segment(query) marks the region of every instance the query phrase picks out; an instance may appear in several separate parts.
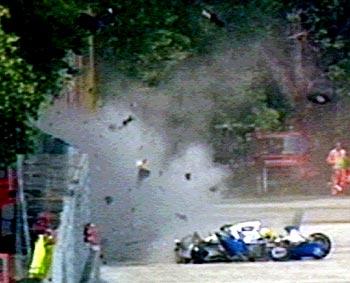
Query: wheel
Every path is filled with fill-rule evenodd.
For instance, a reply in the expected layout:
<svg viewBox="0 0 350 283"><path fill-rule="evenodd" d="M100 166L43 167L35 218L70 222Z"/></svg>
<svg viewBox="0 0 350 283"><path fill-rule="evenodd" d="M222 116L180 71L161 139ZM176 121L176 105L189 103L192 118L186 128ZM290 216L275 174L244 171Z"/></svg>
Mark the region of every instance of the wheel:
<svg viewBox="0 0 350 283"><path fill-rule="evenodd" d="M275 261L286 261L290 259L290 254L288 248L284 247L274 247L270 250L269 254L270 258Z"/></svg>
<svg viewBox="0 0 350 283"><path fill-rule="evenodd" d="M331 98L329 94L325 93L315 92L316 93L311 93L307 95L307 99L312 102L316 104L320 104L321 105L326 104L331 101Z"/></svg>
<svg viewBox="0 0 350 283"><path fill-rule="evenodd" d="M192 251L191 254L191 256L193 263L198 264L204 263L205 262L205 258L208 254L208 251L207 251L203 248L199 246L195 246Z"/></svg>
<svg viewBox="0 0 350 283"><path fill-rule="evenodd" d="M314 233L310 235L309 234L309 238L313 243L317 243L320 244L323 248L323 253L316 257L318 259L324 258L325 257L330 253L331 247L332 246L330 238L326 235L322 233Z"/></svg>

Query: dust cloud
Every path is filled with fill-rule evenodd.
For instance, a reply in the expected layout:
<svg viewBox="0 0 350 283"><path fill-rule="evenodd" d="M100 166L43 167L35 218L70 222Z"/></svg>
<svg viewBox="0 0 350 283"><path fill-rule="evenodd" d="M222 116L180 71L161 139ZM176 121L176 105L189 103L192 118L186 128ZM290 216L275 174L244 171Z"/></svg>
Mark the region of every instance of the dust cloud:
<svg viewBox="0 0 350 283"><path fill-rule="evenodd" d="M181 65L168 81L155 88L149 88L131 80L127 80L114 71L113 62L99 62L97 70L99 77L99 90L103 95L103 103L96 113L90 113L80 107L67 106L64 99L58 100L43 116L39 124L41 129L70 143L89 155L91 173L90 178L93 200L92 204L94 220L101 228L103 234L105 251L107 258L118 262L127 261L149 262L172 261L173 240L196 230L204 234L223 223L208 223L206 216L211 213L213 200L220 198L220 189L224 179L232 173L228 168L212 162L212 150L207 144L210 122L217 95L235 95L235 87L252 79L252 71L260 58L253 44L251 48L235 49L225 46L212 54L190 59ZM147 158L151 172L150 176L138 183L136 161Z"/></svg>
<svg viewBox="0 0 350 283"><path fill-rule="evenodd" d="M174 155L169 156L166 141L158 131L144 123L126 104L117 99L108 103L93 115L77 109L69 108L64 109L57 103L46 116L41 125L42 129L59 137L74 145L82 151L89 154L91 175L90 180L93 198L93 209L94 221L98 223L102 230L107 258L119 261L134 261L164 260L169 258L172 248L174 238L183 236L194 229L200 229L199 224L204 222L203 216L210 212L213 197L218 197L218 193L214 193L209 190L212 186L217 185L229 173L226 169L213 164L210 149L207 145L200 143L190 143L185 148ZM137 176L136 160L148 158L151 173L150 177L139 182ZM124 126L123 121L131 115L135 119ZM61 115L56 113L55 108L60 110ZM113 201L107 204L106 197ZM50 124L54 124L53 128L48 128ZM190 172L191 178L185 178Z"/></svg>

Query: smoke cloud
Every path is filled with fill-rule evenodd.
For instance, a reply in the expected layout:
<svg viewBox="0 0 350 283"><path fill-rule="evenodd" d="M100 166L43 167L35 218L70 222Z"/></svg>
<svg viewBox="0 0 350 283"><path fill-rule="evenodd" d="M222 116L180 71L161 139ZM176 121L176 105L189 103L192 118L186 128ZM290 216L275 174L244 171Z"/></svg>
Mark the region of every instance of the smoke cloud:
<svg viewBox="0 0 350 283"><path fill-rule="evenodd" d="M216 106L215 101L217 95L235 95L235 87L240 84L252 80L252 70L256 67L259 57L256 47L253 43L251 48L235 49L225 45L212 54L191 59L182 64L168 81L155 88L145 87L116 73L112 64L105 62L98 63L99 88L104 97L103 104L96 113L89 113L81 108L71 106L67 107L63 99L57 102L42 118L39 124L41 129L74 145L90 155L91 185L93 200L94 220L102 229L107 257L119 261L159 261L170 260L174 238L181 237L192 231L207 232L216 228L222 223L207 223L205 215L211 214L213 199L220 197L220 189L212 189L232 173L229 169L212 162L212 150L207 143L210 121ZM151 172L149 177L139 182L137 176L136 162L143 159L148 159Z"/></svg>

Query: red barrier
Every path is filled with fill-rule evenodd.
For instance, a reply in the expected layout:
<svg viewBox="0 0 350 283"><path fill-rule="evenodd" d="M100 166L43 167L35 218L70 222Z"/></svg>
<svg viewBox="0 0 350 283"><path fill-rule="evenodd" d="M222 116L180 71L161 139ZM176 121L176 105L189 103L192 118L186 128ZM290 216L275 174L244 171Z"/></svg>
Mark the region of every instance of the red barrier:
<svg viewBox="0 0 350 283"><path fill-rule="evenodd" d="M7 174L1 178L0 179L0 209L5 205L11 204L15 203L16 194L17 182L17 178L14 172L10 173L12 174Z"/></svg>

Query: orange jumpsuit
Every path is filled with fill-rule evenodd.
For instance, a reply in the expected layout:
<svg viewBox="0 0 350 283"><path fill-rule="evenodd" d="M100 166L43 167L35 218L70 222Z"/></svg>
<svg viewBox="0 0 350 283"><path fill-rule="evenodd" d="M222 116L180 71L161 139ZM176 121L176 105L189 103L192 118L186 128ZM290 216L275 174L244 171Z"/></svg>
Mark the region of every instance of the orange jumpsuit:
<svg viewBox="0 0 350 283"><path fill-rule="evenodd" d="M339 149L335 148L330 151L326 160L328 164L332 165L332 167L333 171L331 180L332 182L332 194L336 194L338 192L343 191L344 182L346 177L346 169L342 168L342 165L341 165L343 161L346 156L346 151L343 149Z"/></svg>

